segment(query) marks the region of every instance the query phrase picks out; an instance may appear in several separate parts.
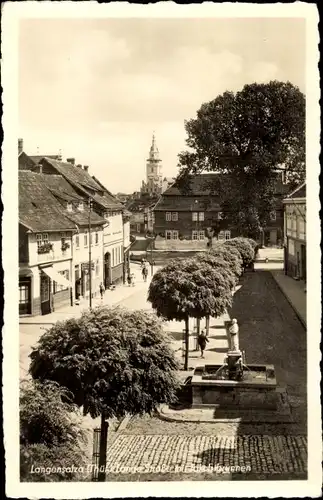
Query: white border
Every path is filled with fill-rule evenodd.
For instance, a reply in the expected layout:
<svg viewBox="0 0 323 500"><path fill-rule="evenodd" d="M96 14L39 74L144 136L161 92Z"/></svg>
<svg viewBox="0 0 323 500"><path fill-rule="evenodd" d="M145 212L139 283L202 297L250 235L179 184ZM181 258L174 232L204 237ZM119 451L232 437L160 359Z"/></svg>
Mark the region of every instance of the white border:
<svg viewBox="0 0 323 500"><path fill-rule="evenodd" d="M262 5L233 3L190 5L179 5L169 2L161 2L157 4L139 5L118 2L106 5L100 5L93 2L6 2L3 7L2 30L3 67L2 73L4 109L3 122L4 133L3 154L3 184L2 199L4 204L3 227L3 264L5 275L5 299L3 340L4 354L3 374L4 386L4 426L6 462L6 494L11 497L46 498L89 498L93 497L116 498L131 496L213 497L276 496L291 497L320 496L322 477L321 462L321 426L319 382L320 378L319 364L320 358L320 249L319 192L320 112L318 103L320 97L318 65L318 15L316 6L298 2L291 4L268 4ZM180 17L185 18L208 17L304 17L307 21L307 63L306 74L307 96L307 179L308 281L307 285L308 305L307 319L308 325L308 419L309 481L272 481L210 482L110 483L105 484L87 483L19 483L19 430L18 419L19 341L18 294L16 282L18 271L16 255L13 249L18 248L18 232L16 228L18 209L17 157L18 103L17 97L18 25L21 18L69 18L130 17Z"/></svg>

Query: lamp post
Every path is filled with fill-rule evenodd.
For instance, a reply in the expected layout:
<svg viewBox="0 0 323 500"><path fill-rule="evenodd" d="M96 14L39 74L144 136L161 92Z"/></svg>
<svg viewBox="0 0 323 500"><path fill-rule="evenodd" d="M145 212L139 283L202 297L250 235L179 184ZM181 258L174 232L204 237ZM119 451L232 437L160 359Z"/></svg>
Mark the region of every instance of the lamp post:
<svg viewBox="0 0 323 500"><path fill-rule="evenodd" d="M92 245L91 236L91 214L93 203L92 199L90 197L89 199L89 218L88 222L89 242L89 292L89 307L91 310L92 306L92 264L91 249Z"/></svg>

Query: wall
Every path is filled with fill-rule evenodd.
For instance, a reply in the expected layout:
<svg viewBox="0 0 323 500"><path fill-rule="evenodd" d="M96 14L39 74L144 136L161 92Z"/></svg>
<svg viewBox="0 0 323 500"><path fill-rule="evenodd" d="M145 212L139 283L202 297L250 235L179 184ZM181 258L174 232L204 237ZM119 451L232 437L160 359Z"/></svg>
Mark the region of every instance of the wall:
<svg viewBox="0 0 323 500"><path fill-rule="evenodd" d="M124 248L128 248L130 244L130 220L126 220L123 224L123 244Z"/></svg>
<svg viewBox="0 0 323 500"><path fill-rule="evenodd" d="M192 211L178 211L178 221L166 221L166 211L154 211L154 233L158 235L160 233L165 233L166 230L176 230L179 232L179 236L182 236L191 239L193 230L205 230L205 235L207 227L211 227L218 218L218 212L214 211L204 212L204 221L196 222L192 220ZM177 210L171 210L175 212Z"/></svg>
<svg viewBox="0 0 323 500"><path fill-rule="evenodd" d="M25 229L20 223L19 225L19 263L28 263L29 261L28 238L28 235L26 227Z"/></svg>
<svg viewBox="0 0 323 500"><path fill-rule="evenodd" d="M38 248L37 243L36 234L45 234L43 233L30 233L29 236L28 248L29 256L29 262L30 266L42 263L71 259L72 258L71 241L71 232L65 232L66 236L65 240L70 243L70 248L63 252L62 253L61 246L61 232L48 232L48 241L53 244L53 250L48 253L44 254L38 254L37 249Z"/></svg>
<svg viewBox="0 0 323 500"><path fill-rule="evenodd" d="M208 239L200 240L196 241L190 240L167 240L157 237L155 241L154 248L157 250L204 250L207 246Z"/></svg>

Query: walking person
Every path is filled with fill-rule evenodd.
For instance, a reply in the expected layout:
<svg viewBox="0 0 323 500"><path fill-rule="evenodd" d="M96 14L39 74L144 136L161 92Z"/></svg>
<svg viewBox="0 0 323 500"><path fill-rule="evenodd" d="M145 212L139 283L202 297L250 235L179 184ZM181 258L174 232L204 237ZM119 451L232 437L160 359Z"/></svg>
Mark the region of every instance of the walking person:
<svg viewBox="0 0 323 500"><path fill-rule="evenodd" d="M146 282L147 281L148 271L147 267L145 265L142 269L142 274L144 282Z"/></svg>
<svg viewBox="0 0 323 500"><path fill-rule="evenodd" d="M206 343L209 342L209 339L208 339L206 334L204 330L202 330L198 337L198 344L200 348L201 352L201 358L204 358L204 352L206 347Z"/></svg>
<svg viewBox="0 0 323 500"><path fill-rule="evenodd" d="M134 286L135 286L135 276L133 272L130 277L131 279L131 285Z"/></svg>
<svg viewBox="0 0 323 500"><path fill-rule="evenodd" d="M128 273L127 278L128 287L129 286L131 286L131 277L130 273Z"/></svg>
<svg viewBox="0 0 323 500"><path fill-rule="evenodd" d="M105 290L105 288L102 282L101 281L99 288L101 299L102 301L104 296Z"/></svg>

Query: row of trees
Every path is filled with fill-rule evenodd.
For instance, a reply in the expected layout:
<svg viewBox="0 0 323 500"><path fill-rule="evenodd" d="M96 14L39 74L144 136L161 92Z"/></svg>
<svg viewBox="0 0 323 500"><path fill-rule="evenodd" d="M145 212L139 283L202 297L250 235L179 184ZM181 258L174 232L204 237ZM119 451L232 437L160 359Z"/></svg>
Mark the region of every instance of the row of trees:
<svg viewBox="0 0 323 500"><path fill-rule="evenodd" d="M202 318L206 318L207 330L209 323L209 318L222 316L232 304L232 293L242 273L254 260L257 249L257 244L254 240L245 238L236 238L226 241L222 244L218 244L207 253L198 254L194 257L182 261L174 260L157 272L154 276L149 287L148 299L159 316L167 320L185 321L185 352L184 369L188 370L189 338L189 318L196 318L198 327Z"/></svg>
<svg viewBox="0 0 323 500"><path fill-rule="evenodd" d="M222 315L232 303L232 292L245 267L253 261L255 244L244 239L237 238L215 246L211 251L183 261L173 261L155 274L149 289L148 298L158 315L143 311L132 311L118 307L101 307L86 312L80 317L57 323L42 336L31 354L30 374L33 380L23 383L21 390L20 409L21 441L21 480L50 480L75 479L75 473L61 474L30 474L31 465L66 466L70 463L83 464L85 458L81 448L85 438L79 423L79 409L93 418L101 416L101 441L99 466L104 468L106 464L108 420L112 418L120 419L126 415L151 414L162 404L174 404L180 383L178 373L180 366L170 344L171 340L163 330L162 319L184 320L186 325L186 339L185 370L188 366L188 322L190 317L198 318ZM106 473L100 472L99 479L104 480Z"/></svg>

